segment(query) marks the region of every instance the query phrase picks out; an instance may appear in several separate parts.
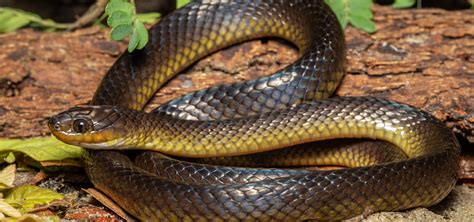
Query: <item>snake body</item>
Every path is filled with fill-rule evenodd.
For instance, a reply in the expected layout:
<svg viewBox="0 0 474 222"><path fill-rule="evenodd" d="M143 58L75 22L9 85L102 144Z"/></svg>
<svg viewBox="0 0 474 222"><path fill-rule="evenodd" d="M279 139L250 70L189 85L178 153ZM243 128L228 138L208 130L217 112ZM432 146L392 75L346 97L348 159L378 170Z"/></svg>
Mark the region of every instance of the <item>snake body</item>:
<svg viewBox="0 0 474 222"><path fill-rule="evenodd" d="M436 204L448 194L456 182L459 157L459 145L450 130L429 114L408 105L373 97L355 97L327 98L333 93L342 78L345 53L344 36L335 16L322 0L203 0L193 2L165 17L150 29L150 42L143 50L122 55L106 74L95 94L91 105L71 109L50 119L49 126L53 134L62 141L92 149L140 149L157 151L161 153L145 152L137 157L134 163L121 153L110 151L89 151L86 157L87 171L93 184L138 219L153 221L210 220L215 221L262 220L292 221L309 219L338 220L372 212L397 210ZM294 43L302 55L296 62L274 74L260 79L218 86L195 92L169 102L150 113L140 111L155 92L172 77L203 57L210 53L240 42L261 37L279 37ZM347 165L355 168L325 171L293 170L286 169L226 167L195 163L170 158L161 154L185 157L212 157L202 162L261 166L304 166L316 164ZM360 137L376 139L375 146L366 141L345 143L333 142L319 143L320 148L301 144L319 140ZM273 161L260 161L266 157L274 157ZM282 152L278 149L294 146ZM305 158L306 154L315 158Z"/></svg>

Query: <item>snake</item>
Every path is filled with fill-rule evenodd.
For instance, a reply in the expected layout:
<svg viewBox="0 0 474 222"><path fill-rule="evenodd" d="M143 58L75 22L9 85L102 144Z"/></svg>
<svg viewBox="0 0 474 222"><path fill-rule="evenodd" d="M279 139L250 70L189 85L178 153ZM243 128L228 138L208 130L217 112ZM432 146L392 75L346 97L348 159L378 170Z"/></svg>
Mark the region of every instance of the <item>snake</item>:
<svg viewBox="0 0 474 222"><path fill-rule="evenodd" d="M460 151L460 147L453 133L440 121L428 113L412 106L378 97L331 97L344 76L345 52L344 34L335 14L322 0L195 0L166 16L149 29L149 43L141 50L123 53L104 76L90 104L75 107L51 117L47 122L52 134L65 143L88 148L85 157L86 171L94 186L110 197L130 214L143 221L269 221L340 220L382 211L394 211L434 205L447 196L456 184ZM256 79L214 86L193 92L165 103L151 112L144 112L143 109L155 92L172 78L209 54L243 42L263 38L281 39L295 46L301 56L295 62L270 75ZM337 165L346 167L327 170L313 169L314 165Z"/></svg>

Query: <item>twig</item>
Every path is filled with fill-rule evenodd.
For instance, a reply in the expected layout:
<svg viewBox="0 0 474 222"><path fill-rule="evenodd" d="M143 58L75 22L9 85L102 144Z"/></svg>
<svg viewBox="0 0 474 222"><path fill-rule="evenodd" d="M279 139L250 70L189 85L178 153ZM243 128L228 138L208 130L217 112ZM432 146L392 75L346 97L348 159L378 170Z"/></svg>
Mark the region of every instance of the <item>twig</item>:
<svg viewBox="0 0 474 222"><path fill-rule="evenodd" d="M73 30L84 26L91 23L95 20L101 16L108 2L108 0L97 0L82 16L77 19L74 23L68 24L67 30Z"/></svg>

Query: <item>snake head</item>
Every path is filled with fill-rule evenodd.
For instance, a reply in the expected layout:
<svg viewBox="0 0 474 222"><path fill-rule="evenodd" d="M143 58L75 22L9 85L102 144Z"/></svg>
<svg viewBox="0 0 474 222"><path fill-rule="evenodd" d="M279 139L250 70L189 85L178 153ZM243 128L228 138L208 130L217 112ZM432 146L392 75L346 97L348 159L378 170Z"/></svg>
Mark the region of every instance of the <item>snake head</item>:
<svg viewBox="0 0 474 222"><path fill-rule="evenodd" d="M115 106L81 106L79 107L75 107L51 117L48 122L48 126L54 136L66 143L73 145L81 146L86 148L99 149L113 146L119 144L121 139L126 132L126 121L121 117L121 113Z"/></svg>

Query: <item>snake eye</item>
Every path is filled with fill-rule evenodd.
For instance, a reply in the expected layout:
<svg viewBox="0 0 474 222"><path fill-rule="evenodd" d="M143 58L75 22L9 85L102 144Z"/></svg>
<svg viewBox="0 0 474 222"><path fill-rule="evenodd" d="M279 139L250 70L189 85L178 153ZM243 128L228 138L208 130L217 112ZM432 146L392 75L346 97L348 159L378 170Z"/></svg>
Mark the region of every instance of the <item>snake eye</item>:
<svg viewBox="0 0 474 222"><path fill-rule="evenodd" d="M61 129L61 125L59 123L55 123L54 125L54 129L57 131L60 131Z"/></svg>
<svg viewBox="0 0 474 222"><path fill-rule="evenodd" d="M83 119L78 119L73 121L73 130L77 133L84 133L90 130L91 126L89 122L87 120Z"/></svg>

